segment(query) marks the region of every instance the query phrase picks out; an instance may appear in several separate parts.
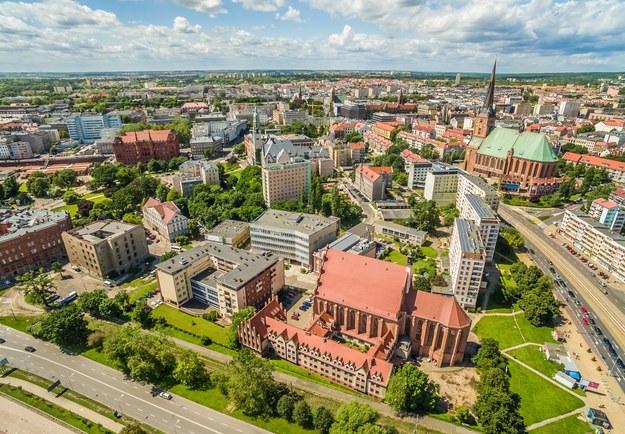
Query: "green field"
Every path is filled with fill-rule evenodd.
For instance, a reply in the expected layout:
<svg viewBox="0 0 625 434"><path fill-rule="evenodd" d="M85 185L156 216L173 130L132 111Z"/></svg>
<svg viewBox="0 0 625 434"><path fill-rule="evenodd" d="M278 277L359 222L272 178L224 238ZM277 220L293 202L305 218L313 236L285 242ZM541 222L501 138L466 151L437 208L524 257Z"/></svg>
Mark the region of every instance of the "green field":
<svg viewBox="0 0 625 434"><path fill-rule="evenodd" d="M101 193L90 193L81 197L81 199L89 200L95 203L103 202L102 201L107 198ZM76 214L78 209L76 204L72 204L70 205L66 205L58 207L52 209L52 211L68 211L71 217L72 217Z"/></svg>
<svg viewBox="0 0 625 434"><path fill-rule="evenodd" d="M28 328L35 317L24 317L22 316L16 317L10 316L12 317L0 317L0 323L9 327L16 329L25 333L28 333Z"/></svg>
<svg viewBox="0 0 625 434"><path fill-rule="evenodd" d="M165 304L162 304L153 310L153 316L157 318L162 317L166 319L169 324L188 332L202 336L208 336L215 342L221 345L227 345L227 331L226 329L200 317L195 317L185 313Z"/></svg>
<svg viewBox="0 0 625 434"><path fill-rule="evenodd" d="M396 250L394 250L384 259L393 262L400 265L406 265L407 263L407 256L403 254Z"/></svg>
<svg viewBox="0 0 625 434"><path fill-rule="evenodd" d="M575 397L553 384L542 378L515 362L511 361L507 366L511 375L510 382L511 390L521 396L521 407L520 412L527 426L563 414L567 413L584 406L584 402L580 399Z"/></svg>
<svg viewBox="0 0 625 434"><path fill-rule="evenodd" d="M142 296L150 292L155 290L158 286L158 282L154 276L150 276L149 278L144 278L140 277L130 282L125 283L121 286L128 291L131 303L133 303Z"/></svg>
<svg viewBox="0 0 625 434"><path fill-rule="evenodd" d="M530 431L533 434L587 434L596 432L595 429L588 422L580 420L579 416L575 415L570 416Z"/></svg>
<svg viewBox="0 0 625 434"><path fill-rule="evenodd" d="M508 354L513 357L551 378L560 370L560 365L547 359L544 352L540 351L539 346L530 345L524 347L509 351Z"/></svg>
<svg viewBox="0 0 625 434"><path fill-rule="evenodd" d="M481 339L488 337L498 340L501 349L507 348L521 344L525 342L532 342L540 344L547 342L555 342L550 334L553 328L547 327L535 327L529 323L522 313L514 316L490 316L482 317L472 329Z"/></svg>
<svg viewBox="0 0 625 434"><path fill-rule="evenodd" d="M438 255L436 249L430 246L422 246L420 249L425 256L432 258L436 258Z"/></svg>

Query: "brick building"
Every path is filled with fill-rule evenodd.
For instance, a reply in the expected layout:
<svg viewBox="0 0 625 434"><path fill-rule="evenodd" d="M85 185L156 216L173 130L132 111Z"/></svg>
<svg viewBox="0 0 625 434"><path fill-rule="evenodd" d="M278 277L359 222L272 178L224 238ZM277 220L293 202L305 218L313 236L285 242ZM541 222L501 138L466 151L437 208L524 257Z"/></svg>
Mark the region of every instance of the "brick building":
<svg viewBox="0 0 625 434"><path fill-rule="evenodd" d="M137 132L127 132L116 138L113 143L113 149L117 162L127 165L134 165L140 162L145 164L152 160L160 160L169 161L171 158L179 156L179 142L177 134L174 130L146 130Z"/></svg>
<svg viewBox="0 0 625 434"><path fill-rule="evenodd" d="M61 233L72 228L71 218L67 212L57 212L29 209L13 209L9 208L0 210L0 278L14 277L20 275L29 270L36 269L61 259L66 253Z"/></svg>

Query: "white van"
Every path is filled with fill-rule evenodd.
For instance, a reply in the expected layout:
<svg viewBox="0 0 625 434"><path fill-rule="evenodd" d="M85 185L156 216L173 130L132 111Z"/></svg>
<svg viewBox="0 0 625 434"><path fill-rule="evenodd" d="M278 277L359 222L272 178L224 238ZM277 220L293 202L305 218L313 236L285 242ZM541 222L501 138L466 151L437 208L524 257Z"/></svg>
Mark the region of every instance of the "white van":
<svg viewBox="0 0 625 434"><path fill-rule="evenodd" d="M180 246L176 245L172 245L171 248L171 250L178 251L182 251L182 248Z"/></svg>
<svg viewBox="0 0 625 434"><path fill-rule="evenodd" d="M108 287L112 287L115 286L115 283L109 280L105 280L104 283L104 285Z"/></svg>

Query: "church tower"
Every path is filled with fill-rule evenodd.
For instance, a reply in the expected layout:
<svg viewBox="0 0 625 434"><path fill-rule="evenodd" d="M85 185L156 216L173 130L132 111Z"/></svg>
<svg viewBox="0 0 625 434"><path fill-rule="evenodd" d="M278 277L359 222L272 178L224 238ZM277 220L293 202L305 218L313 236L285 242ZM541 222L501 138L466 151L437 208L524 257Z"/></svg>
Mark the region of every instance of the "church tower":
<svg viewBox="0 0 625 434"><path fill-rule="evenodd" d="M404 89L400 88L397 101L398 105L402 105L404 103L403 96L403 90Z"/></svg>
<svg viewBox="0 0 625 434"><path fill-rule="evenodd" d="M495 119L494 100L496 67L496 59L495 61L490 79L485 100L480 112L476 118L473 133L473 137L484 138L487 136L494 127L496 118Z"/></svg>

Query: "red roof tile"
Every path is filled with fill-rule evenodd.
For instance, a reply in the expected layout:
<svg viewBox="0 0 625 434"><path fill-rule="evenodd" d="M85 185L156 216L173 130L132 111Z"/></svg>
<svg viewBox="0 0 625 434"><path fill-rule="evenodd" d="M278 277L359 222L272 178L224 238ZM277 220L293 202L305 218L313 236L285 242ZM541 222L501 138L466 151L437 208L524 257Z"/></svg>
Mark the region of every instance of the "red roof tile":
<svg viewBox="0 0 625 434"><path fill-rule="evenodd" d="M446 326L454 328L462 328L470 326L471 322L470 318L457 302L454 297L420 291L410 291L406 298L406 306L413 316L439 322Z"/></svg>

